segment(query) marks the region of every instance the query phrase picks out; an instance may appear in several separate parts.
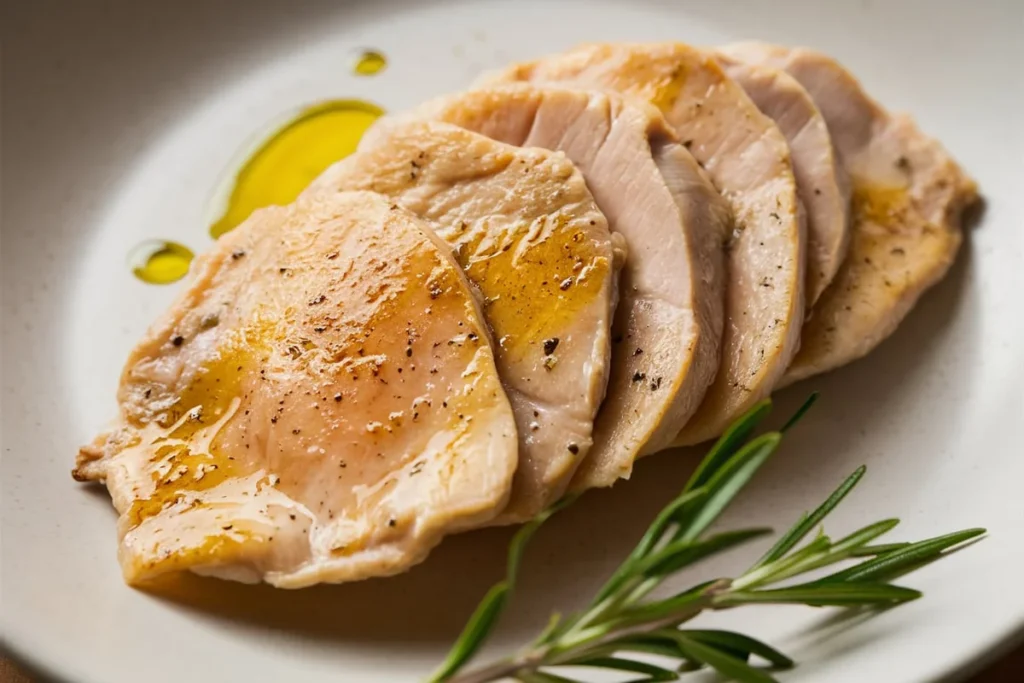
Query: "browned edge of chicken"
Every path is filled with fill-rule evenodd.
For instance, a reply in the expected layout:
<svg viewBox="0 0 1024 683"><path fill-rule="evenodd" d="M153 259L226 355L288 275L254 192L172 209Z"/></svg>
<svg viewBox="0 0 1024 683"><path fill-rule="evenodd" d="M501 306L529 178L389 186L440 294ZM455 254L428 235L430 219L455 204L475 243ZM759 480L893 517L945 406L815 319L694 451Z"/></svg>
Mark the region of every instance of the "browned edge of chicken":
<svg viewBox="0 0 1024 683"><path fill-rule="evenodd" d="M617 91L644 99L657 106L732 208L736 223L728 248L728 273L722 357L718 373L703 402L676 439L678 445L701 442L719 434L735 418L769 393L796 353L804 310L805 220L785 138L772 121L760 112L738 84L726 75L712 54L680 43L583 45L568 52L517 65L488 77L490 81L566 82Z"/></svg>
<svg viewBox="0 0 1024 683"><path fill-rule="evenodd" d="M789 146L798 195L807 213L807 261L805 271L805 313L809 311L835 276L846 256L849 243L850 227L849 215L851 192L849 179L833 148L830 134L823 116L803 86L784 71L764 64L753 64L734 59L720 52L716 56L726 73L738 83L763 113L774 121L786 139Z"/></svg>
<svg viewBox="0 0 1024 683"><path fill-rule="evenodd" d="M614 345L608 393L597 419L594 448L573 479L572 490L610 485L630 474L635 457L666 447L699 404L714 375L718 361L724 291L723 243L732 224L729 208L654 107L613 93L550 85L513 84L486 88L438 99L411 113L455 123L508 143L562 150L580 169L613 230L625 238L628 255L620 286L621 297L613 329Z"/></svg>
<svg viewBox="0 0 1024 683"><path fill-rule="evenodd" d="M830 57L810 50L747 42L725 48L733 57L785 69L807 89L822 111L841 160L853 184L852 237L848 258L814 309L802 332L802 346L780 386L839 367L867 354L892 333L924 292L947 274L962 240L961 220L965 209L977 201L977 187L937 141L926 136L908 116L890 114L869 96L852 74Z"/></svg>

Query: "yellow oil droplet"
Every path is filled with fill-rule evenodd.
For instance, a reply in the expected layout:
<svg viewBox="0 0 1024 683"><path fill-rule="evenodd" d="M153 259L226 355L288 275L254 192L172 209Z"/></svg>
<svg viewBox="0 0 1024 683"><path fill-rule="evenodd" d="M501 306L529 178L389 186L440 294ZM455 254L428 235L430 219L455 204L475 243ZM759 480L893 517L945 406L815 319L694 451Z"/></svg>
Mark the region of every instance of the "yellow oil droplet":
<svg viewBox="0 0 1024 683"><path fill-rule="evenodd" d="M237 174L225 212L210 228L211 235L216 238L238 226L255 210L270 205L284 205L293 201L308 184L333 163L354 152L363 134L385 111L371 103L355 100L337 100L310 106L268 138L245 163Z"/></svg>
<svg viewBox="0 0 1024 683"><path fill-rule="evenodd" d="M372 50L365 50L358 55L353 68L354 74L362 76L370 76L375 75L385 69L387 65L387 59L382 53Z"/></svg>
<svg viewBox="0 0 1024 683"><path fill-rule="evenodd" d="M130 252L128 261L134 275L142 281L152 284L169 284L179 280L187 274L194 256L193 252L183 245L173 242L161 240L150 240L140 244Z"/></svg>

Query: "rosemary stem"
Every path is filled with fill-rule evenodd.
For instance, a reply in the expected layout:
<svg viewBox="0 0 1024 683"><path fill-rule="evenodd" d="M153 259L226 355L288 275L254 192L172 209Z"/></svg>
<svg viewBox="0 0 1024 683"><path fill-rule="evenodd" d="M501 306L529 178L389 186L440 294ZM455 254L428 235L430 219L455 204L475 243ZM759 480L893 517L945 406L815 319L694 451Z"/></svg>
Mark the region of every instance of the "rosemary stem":
<svg viewBox="0 0 1024 683"><path fill-rule="evenodd" d="M768 403L763 401L742 417L710 451L680 495L661 510L635 548L585 607L564 618L554 613L543 630L526 648L511 656L461 672L462 668L476 655L495 624L515 580L524 545L537 526L572 499L566 499L543 512L517 534L510 545L507 576L486 594L431 682L436 683L491 683L512 678L522 683L569 681L547 669L578 665L644 675L643 680L665 680L680 672L707 666L732 680L756 681L775 680L746 661L755 654L784 669L794 664L791 660L768 645L742 634L727 631L683 630L679 628L702 613L758 603L851 606L889 606L918 598L920 592L892 584L891 579L947 555L948 551L982 535L985 529L969 529L914 543L867 546L896 525L897 519L880 520L834 541L821 530L808 543L800 544L858 482L865 470L859 467L819 508L800 517L792 528L759 560L737 578L704 581L666 598L648 598L667 578L707 557L747 541L769 530L747 529L704 536L704 532L776 448L781 433L772 431L745 442L767 411ZM866 555L872 558L814 581L787 585L786 580L847 559ZM678 667L666 668L629 658L635 652L658 655L682 662Z"/></svg>
<svg viewBox="0 0 1024 683"><path fill-rule="evenodd" d="M715 601L730 590L729 580L723 579L708 586L704 591L685 607L660 619L608 629L592 627L589 633L585 632L578 634L574 640L559 639L553 644L548 655L548 664L564 662L572 659L594 648L602 647L609 643L660 628L672 626L688 621L707 609L713 608Z"/></svg>
<svg viewBox="0 0 1024 683"><path fill-rule="evenodd" d="M565 646L564 650L560 648L558 654L553 654L546 665L556 665L570 661L594 649L600 648L610 643L637 635L645 634L657 629L671 627L690 620L712 606L713 595L710 594L686 609L674 614L655 621L640 623L603 632Z"/></svg>
<svg viewBox="0 0 1024 683"><path fill-rule="evenodd" d="M447 680L447 683L487 683L511 677L515 677L518 672L533 672L540 666L534 661L537 656L537 652L531 652L521 656L504 660L500 660L491 664L459 674Z"/></svg>
<svg viewBox="0 0 1024 683"><path fill-rule="evenodd" d="M695 617L707 609L712 608L714 601L723 591L727 592L728 583L724 581L717 585L712 586L693 603L683 610L655 621L626 626L610 630L592 629L586 635L578 634L576 640L566 642L560 638L550 647L531 650L511 659L502 660L449 678L447 683L488 683L510 677L521 676L527 678L542 666L555 666L569 662L583 655L617 641L663 628L674 627Z"/></svg>
<svg viewBox="0 0 1024 683"><path fill-rule="evenodd" d="M648 578L631 591L624 603L628 605L634 604L644 597L660 584L660 579Z"/></svg>
<svg viewBox="0 0 1024 683"><path fill-rule="evenodd" d="M632 588L632 582L627 582L617 590L582 614L562 635L560 640L565 639L570 640L592 624L599 621L607 615L619 609L625 601Z"/></svg>

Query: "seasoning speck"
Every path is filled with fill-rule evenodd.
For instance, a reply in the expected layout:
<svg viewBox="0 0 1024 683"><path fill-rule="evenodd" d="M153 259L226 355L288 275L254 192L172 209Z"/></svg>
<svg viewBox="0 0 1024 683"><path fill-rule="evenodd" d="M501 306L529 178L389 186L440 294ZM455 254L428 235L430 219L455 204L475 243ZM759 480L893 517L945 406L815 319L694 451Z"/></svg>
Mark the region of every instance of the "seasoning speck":
<svg viewBox="0 0 1024 683"><path fill-rule="evenodd" d="M543 345L544 354L548 356L554 353L558 346L560 341L560 339L556 337L554 337L544 340Z"/></svg>

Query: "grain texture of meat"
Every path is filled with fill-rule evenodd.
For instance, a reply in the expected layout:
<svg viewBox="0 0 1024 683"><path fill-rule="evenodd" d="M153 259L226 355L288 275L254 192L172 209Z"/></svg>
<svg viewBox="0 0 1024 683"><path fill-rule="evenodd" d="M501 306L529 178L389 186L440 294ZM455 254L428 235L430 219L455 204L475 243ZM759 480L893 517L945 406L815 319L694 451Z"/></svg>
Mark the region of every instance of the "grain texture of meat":
<svg viewBox="0 0 1024 683"><path fill-rule="evenodd" d="M782 68L805 87L823 113L841 162L852 180L852 235L848 256L831 285L815 305L803 330L801 349L782 381L783 385L839 367L867 354L895 330L925 290L943 277L954 260L962 239L961 220L965 208L977 201L976 187L938 142L924 135L909 116L890 114L866 94L859 82L831 57L809 50L748 42L724 48L732 58Z"/></svg>
<svg viewBox="0 0 1024 683"><path fill-rule="evenodd" d="M514 84L487 88L438 99L413 111L411 117L426 117L453 123L507 143L561 151L579 168L613 231L625 238L628 256L622 275L620 300L613 328L612 368L607 394L596 422L593 449L570 484L574 490L608 486L630 475L635 458L667 447L700 403L715 374L719 360L725 282L723 245L731 226L731 212L694 159L678 141L661 114L653 107L617 94L529 84Z"/></svg>
<svg viewBox="0 0 1024 683"><path fill-rule="evenodd" d="M643 98L658 108L733 210L735 225L728 247L725 321L720 368L699 409L682 429L676 443L692 444L716 437L729 423L772 390L796 353L804 310L805 218L798 196L787 142L777 127L724 72L712 54L680 43L585 45L565 53L514 66L485 78L485 82L527 81L536 83L555 82L612 90Z"/></svg>
<svg viewBox="0 0 1024 683"><path fill-rule="evenodd" d="M849 214L851 190L849 179L834 150L825 119L803 86L784 71L767 65L742 62L720 52L717 57L728 75L736 81L763 113L773 120L785 137L789 146L798 193L807 213L807 253L805 295L805 311L809 311L835 276L845 258L849 242Z"/></svg>

